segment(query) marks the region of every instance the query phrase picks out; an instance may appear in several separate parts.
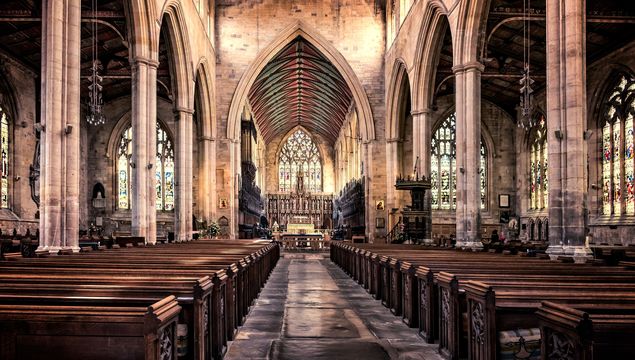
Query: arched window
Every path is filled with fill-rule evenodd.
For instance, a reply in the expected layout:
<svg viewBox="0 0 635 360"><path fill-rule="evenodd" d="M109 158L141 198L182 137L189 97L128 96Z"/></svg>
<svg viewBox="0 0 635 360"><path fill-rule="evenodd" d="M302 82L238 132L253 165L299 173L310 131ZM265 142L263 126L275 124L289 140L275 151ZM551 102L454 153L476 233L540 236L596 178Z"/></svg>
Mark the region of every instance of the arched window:
<svg viewBox="0 0 635 360"><path fill-rule="evenodd" d="M302 177L303 181L304 189L310 192L322 192L322 166L320 154L316 145L311 138L305 131L299 129L288 138L282 147L278 158L279 164L279 191L284 192L289 192L296 189L298 177Z"/></svg>
<svg viewBox="0 0 635 360"><path fill-rule="evenodd" d="M1 160L1 167L0 200L0 208L9 208L9 163L10 159L9 144L9 122L8 115L2 107L0 107L0 138Z"/></svg>
<svg viewBox="0 0 635 360"><path fill-rule="evenodd" d="M165 211L169 211L174 209L174 151L172 142L167 133L160 123L157 123L156 132L156 155L155 168L156 210ZM131 208L132 204L131 200L132 182L131 160L132 156L132 128L130 125L123 133L118 145L117 156L117 183L118 209L125 210Z"/></svg>
<svg viewBox="0 0 635 360"><path fill-rule="evenodd" d="M530 143L530 154L529 177L530 209L543 209L548 207L548 171L547 127L545 119L543 115L539 114L536 124L531 132Z"/></svg>
<svg viewBox="0 0 635 360"><path fill-rule="evenodd" d="M607 215L635 214L635 141L634 137L635 131L634 127L635 103L635 80L631 75L622 74L609 93L604 112L604 117L602 123L602 165L603 199L602 214Z"/></svg>
<svg viewBox="0 0 635 360"><path fill-rule="evenodd" d="M437 210L448 210L456 208L456 140L455 136L456 130L456 115L453 113L444 120L434 133L431 142L431 181L432 209ZM480 182L481 208L485 210L487 201L487 150L481 139L480 156Z"/></svg>

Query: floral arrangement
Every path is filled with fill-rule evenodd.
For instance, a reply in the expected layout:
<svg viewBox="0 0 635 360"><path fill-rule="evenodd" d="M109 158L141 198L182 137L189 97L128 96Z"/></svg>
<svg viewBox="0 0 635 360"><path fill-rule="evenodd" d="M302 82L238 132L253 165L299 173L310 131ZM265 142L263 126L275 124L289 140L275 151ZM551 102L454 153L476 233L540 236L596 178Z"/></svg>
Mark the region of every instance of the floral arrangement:
<svg viewBox="0 0 635 360"><path fill-rule="evenodd" d="M213 221L214 222L211 222L207 228L207 233L210 237L214 237L218 235L220 231L220 227L218 223Z"/></svg>

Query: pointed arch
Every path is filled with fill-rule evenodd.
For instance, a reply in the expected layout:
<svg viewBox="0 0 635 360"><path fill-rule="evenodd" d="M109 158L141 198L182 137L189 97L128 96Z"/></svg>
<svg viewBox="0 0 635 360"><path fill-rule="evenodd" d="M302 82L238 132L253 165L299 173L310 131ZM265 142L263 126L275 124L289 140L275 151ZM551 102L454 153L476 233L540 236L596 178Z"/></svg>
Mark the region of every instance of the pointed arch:
<svg viewBox="0 0 635 360"><path fill-rule="evenodd" d="M174 104L177 108L190 109L193 107L193 76L192 61L190 57L192 53L188 39L188 33L184 14L181 5L177 0L166 2L161 20L161 27L165 24L168 38L168 47L170 51L169 62L172 81L172 91L175 95Z"/></svg>
<svg viewBox="0 0 635 360"><path fill-rule="evenodd" d="M405 63L402 59L398 59L394 64L389 86L387 100L387 109L389 116L387 119L386 130L386 139L393 140L400 138L402 124L401 123L401 114L403 110L403 101L406 101L403 97L409 93L411 105L413 92L412 89L412 85L410 81ZM406 86L408 91L406 92Z"/></svg>
<svg viewBox="0 0 635 360"><path fill-rule="evenodd" d="M362 85L355 73L346 60L332 44L300 19L285 28L274 41L262 51L256 57L240 79L230 106L228 117L227 132L227 138L236 141L240 138L240 115L243 105L247 99L248 93L259 74L275 55L294 39L300 36L317 48L338 70L351 90L360 121L360 129L363 140L367 142L375 139L375 133L374 122L369 101Z"/></svg>
<svg viewBox="0 0 635 360"><path fill-rule="evenodd" d="M197 88L191 93L195 95L198 89L199 99L194 99L200 102L200 109L201 113L198 119L202 119L198 125L199 136L205 137L216 138L216 112L214 106L214 90L213 86L214 82L210 70L209 64L206 58L201 58L198 63L196 70L196 75L194 85Z"/></svg>
<svg viewBox="0 0 635 360"><path fill-rule="evenodd" d="M444 38L447 30L450 29L451 36L453 45L456 42L447 15L448 13L443 4L437 1L431 1L427 6L424 12L422 24L417 42L417 46L415 54L415 66L413 79L413 109L418 110L429 109L433 103L435 92L436 73Z"/></svg>
<svg viewBox="0 0 635 360"><path fill-rule="evenodd" d="M156 6L154 1L135 0L124 1L124 9L126 18L128 43L130 47L129 52L130 59L135 59L139 58L146 59L158 59L158 29L155 25L156 13Z"/></svg>

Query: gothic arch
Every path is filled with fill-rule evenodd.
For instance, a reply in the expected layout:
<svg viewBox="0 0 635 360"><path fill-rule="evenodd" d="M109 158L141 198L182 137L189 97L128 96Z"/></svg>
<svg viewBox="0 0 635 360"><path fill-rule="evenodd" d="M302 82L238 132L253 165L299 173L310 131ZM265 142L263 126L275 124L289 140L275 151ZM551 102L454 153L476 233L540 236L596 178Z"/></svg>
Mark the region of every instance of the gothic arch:
<svg viewBox="0 0 635 360"><path fill-rule="evenodd" d="M124 7L127 27L127 31L128 42L130 47L129 52L131 60L139 58L147 60L156 60L158 56L158 30L155 25L156 13L156 6L154 1L136 0L128 0L124 2Z"/></svg>
<svg viewBox="0 0 635 360"><path fill-rule="evenodd" d="M213 88L213 79L209 70L209 65L206 58L201 58L196 71L196 80L193 85L198 88L200 107L201 114L200 114L199 119L204 119L198 125L199 127L198 132L200 136L205 137L216 138L216 115ZM192 94L196 94L196 90L192 90ZM192 109L194 105L194 99L192 102Z"/></svg>
<svg viewBox="0 0 635 360"><path fill-rule="evenodd" d="M432 105L435 92L435 82L436 72L444 36L448 28L450 28L453 45L455 42L454 35L447 16L448 12L440 2L432 1L427 6L424 12L422 24L417 42L414 64L413 91L412 95L413 99L413 110L420 110L429 109Z"/></svg>
<svg viewBox="0 0 635 360"><path fill-rule="evenodd" d="M286 27L270 45L260 52L242 76L235 91L230 107L227 122L227 139L238 141L240 137L240 115L243 105L246 101L248 93L255 80L262 70L276 54L294 39L300 36L313 45L335 66L342 76L351 90L360 121L360 127L362 139L367 142L375 139L375 133L374 122L369 101L362 85L355 73L346 60L332 44L304 22L299 20Z"/></svg>
<svg viewBox="0 0 635 360"><path fill-rule="evenodd" d="M172 92L176 95L174 99L174 104L176 108L187 109L191 109L193 105L193 100L192 87L193 81L192 77L193 71L190 57L192 53L188 39L188 33L184 16L180 3L176 1L171 1L165 5L161 21L166 27L169 52L169 60L170 70L172 77Z"/></svg>
<svg viewBox="0 0 635 360"><path fill-rule="evenodd" d="M393 140L400 138L402 124L401 123L401 115L405 92L405 88L407 85L409 91L411 104L413 95L412 86L410 81L405 63L402 59L398 59L394 64L389 86L387 101L387 106L389 117L387 118L386 131L386 139Z"/></svg>

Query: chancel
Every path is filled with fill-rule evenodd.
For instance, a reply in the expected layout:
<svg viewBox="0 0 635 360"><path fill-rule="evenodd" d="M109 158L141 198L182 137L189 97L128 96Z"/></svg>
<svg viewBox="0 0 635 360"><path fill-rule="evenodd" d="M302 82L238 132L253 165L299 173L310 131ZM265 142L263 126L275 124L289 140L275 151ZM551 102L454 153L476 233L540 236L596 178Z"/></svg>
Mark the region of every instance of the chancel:
<svg viewBox="0 0 635 360"><path fill-rule="evenodd" d="M142 359L146 360L273 359L631 359L635 351L635 114L635 2L614 0L3 0L0 5L0 359Z"/></svg>

